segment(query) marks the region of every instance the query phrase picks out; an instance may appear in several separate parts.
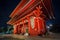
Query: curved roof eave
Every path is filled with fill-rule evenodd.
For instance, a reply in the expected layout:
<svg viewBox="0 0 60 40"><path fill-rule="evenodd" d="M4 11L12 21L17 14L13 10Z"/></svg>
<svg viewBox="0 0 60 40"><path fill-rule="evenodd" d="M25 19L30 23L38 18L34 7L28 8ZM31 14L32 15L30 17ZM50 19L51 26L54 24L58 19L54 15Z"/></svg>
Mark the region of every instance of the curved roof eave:
<svg viewBox="0 0 60 40"><path fill-rule="evenodd" d="M17 13L18 15L18 12L23 10L23 9L26 10L27 9L26 6L29 5L34 2L34 0L22 0L17 6L14 10L9 17L13 18ZM24 3L27 1L28 1L26 4ZM24 8L25 8L26 9L24 9Z"/></svg>

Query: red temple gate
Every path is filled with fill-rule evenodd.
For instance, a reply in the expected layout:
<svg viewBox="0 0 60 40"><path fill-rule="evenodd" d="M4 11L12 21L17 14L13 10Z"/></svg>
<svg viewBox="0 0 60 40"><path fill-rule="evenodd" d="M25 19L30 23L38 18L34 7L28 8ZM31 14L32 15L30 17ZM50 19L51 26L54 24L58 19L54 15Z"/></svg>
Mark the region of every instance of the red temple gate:
<svg viewBox="0 0 60 40"><path fill-rule="evenodd" d="M11 17L10 21L9 21L6 23L14 26L14 34L23 34L27 33L31 35L36 35L34 36L41 34L45 34L46 32L46 25L45 21L49 20L47 19L52 19L53 17L53 11L52 13L53 10L52 9L51 0L22 0L11 14L10 17Z"/></svg>

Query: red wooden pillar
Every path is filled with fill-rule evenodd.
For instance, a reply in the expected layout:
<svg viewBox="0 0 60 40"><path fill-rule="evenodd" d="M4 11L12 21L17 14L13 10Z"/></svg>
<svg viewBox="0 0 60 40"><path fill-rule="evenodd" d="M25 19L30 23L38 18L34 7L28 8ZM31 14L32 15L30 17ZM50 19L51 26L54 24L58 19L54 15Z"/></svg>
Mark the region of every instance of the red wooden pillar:
<svg viewBox="0 0 60 40"><path fill-rule="evenodd" d="M23 29L23 27L22 29L23 25L21 23L20 27L21 25L21 35L23 32L22 33Z"/></svg>
<svg viewBox="0 0 60 40"><path fill-rule="evenodd" d="M30 24L30 20L29 16L26 17L28 21L28 31L29 35L30 33L31 29L30 31L31 25Z"/></svg>
<svg viewBox="0 0 60 40"><path fill-rule="evenodd" d="M13 32L15 35L16 31L16 25L14 25L13 29L14 28Z"/></svg>
<svg viewBox="0 0 60 40"><path fill-rule="evenodd" d="M17 25L14 25L14 34L17 34L18 33L18 29Z"/></svg>
<svg viewBox="0 0 60 40"><path fill-rule="evenodd" d="M22 28L19 24L19 34L21 34L21 28Z"/></svg>
<svg viewBox="0 0 60 40"><path fill-rule="evenodd" d="M20 25L18 25L18 34L22 33L21 32Z"/></svg>
<svg viewBox="0 0 60 40"><path fill-rule="evenodd" d="M19 25L16 27L18 27L18 31L17 29L19 35Z"/></svg>
<svg viewBox="0 0 60 40"><path fill-rule="evenodd" d="M23 22L22 27L22 34L26 33L25 32L25 29L24 20L22 20L22 24Z"/></svg>
<svg viewBox="0 0 60 40"><path fill-rule="evenodd" d="M46 28L44 27L46 27L44 19L43 19L40 17L37 18L38 26L38 30L39 34L44 34L46 30L45 31Z"/></svg>

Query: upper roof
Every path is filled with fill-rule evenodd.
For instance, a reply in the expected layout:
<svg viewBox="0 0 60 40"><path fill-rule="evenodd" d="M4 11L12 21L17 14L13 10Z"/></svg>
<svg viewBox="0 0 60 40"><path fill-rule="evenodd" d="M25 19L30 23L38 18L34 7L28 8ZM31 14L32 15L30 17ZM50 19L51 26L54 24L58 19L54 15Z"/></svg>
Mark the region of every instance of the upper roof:
<svg viewBox="0 0 60 40"><path fill-rule="evenodd" d="M29 11L31 9L32 12L32 9L31 8L33 8L37 3L40 2L41 0L21 0L21 1L13 11L9 17L11 17L11 19L7 22L7 24L10 24L14 22L28 12L27 11ZM46 9L46 7L48 12L49 12L48 16L52 16L53 17L52 3L51 3L51 0L45 0L43 1L44 3L43 4L45 8ZM20 16L19 18L17 18L19 16ZM22 15L19 15L22 14ZM25 12L24 11L25 11ZM51 13L52 12L52 13ZM17 17L16 17L17 16ZM17 19L16 18L17 18Z"/></svg>
<svg viewBox="0 0 60 40"><path fill-rule="evenodd" d="M19 13L21 10L21 12L25 10L35 1L37 0L21 0L21 1L13 11L9 17L13 18L17 13L18 15L18 11ZM28 7L28 5L29 5L29 6ZM25 9L24 10L24 8L25 8Z"/></svg>

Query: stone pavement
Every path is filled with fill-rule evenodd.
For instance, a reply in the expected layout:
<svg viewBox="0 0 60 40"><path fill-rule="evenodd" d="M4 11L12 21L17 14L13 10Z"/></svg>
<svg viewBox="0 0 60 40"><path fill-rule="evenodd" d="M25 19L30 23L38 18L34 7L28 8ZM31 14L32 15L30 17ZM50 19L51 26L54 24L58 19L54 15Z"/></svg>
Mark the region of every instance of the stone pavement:
<svg viewBox="0 0 60 40"><path fill-rule="evenodd" d="M21 39L25 39L26 37L22 35L12 34L2 34L4 35L0 35L1 37L0 38L3 37L9 37Z"/></svg>
<svg viewBox="0 0 60 40"><path fill-rule="evenodd" d="M2 34L4 35L0 35L1 37L0 38L5 37L7 37L11 38L9 37L13 38L17 38L17 40L19 39L30 40L60 40L60 34L55 34L43 37L39 36L34 36L36 37L32 36L26 36L14 34ZM6 39L7 38L5 38L5 39Z"/></svg>

